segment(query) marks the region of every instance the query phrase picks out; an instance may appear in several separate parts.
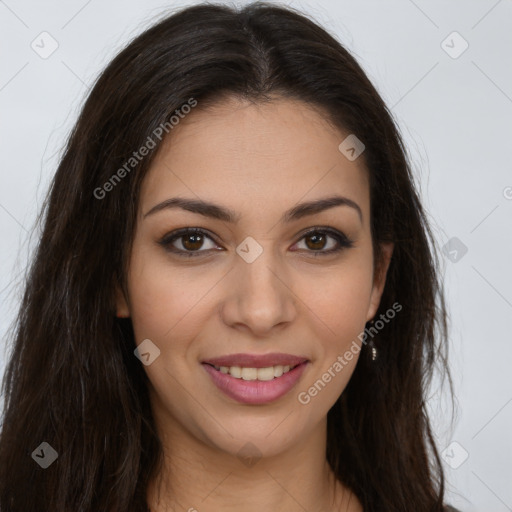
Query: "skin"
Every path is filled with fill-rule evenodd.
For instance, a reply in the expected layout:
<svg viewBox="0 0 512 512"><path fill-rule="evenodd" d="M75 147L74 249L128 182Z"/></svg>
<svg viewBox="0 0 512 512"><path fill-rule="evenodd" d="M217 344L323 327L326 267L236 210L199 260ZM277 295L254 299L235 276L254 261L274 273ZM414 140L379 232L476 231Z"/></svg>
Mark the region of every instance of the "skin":
<svg viewBox="0 0 512 512"><path fill-rule="evenodd" d="M325 459L327 413L345 388L357 363L359 353L306 405L299 402L297 393L308 390L356 340L378 308L393 247L385 244L383 270L375 274L370 229L370 202L368 176L362 156L351 162L337 148L346 135L325 121L320 112L303 103L277 97L269 104L256 104L230 99L204 111L200 104L175 127L160 150L142 184L137 225L130 260L126 297L118 290L117 315L132 318L137 345L148 338L160 349L160 356L144 368L150 380L151 403L166 462L148 488L148 502L153 512L168 510L215 512L277 510L288 512L363 511L355 495L335 479ZM237 352L258 353L283 352L307 357L311 362L294 389L273 403L262 405L241 404L221 393L201 364L204 359ZM176 196L210 201L237 212L241 219L232 224L178 208L164 209L144 217L156 204ZM348 206L337 206L289 223L280 223L281 214L298 203L335 195L346 196L358 204L362 212L362 222L356 210ZM198 242L185 236L169 244L178 250L202 252L196 257L179 257L157 243L166 234L183 227L201 227L213 235ZM353 246L327 256L313 255L339 245L330 235L321 243L302 233L313 226L332 227L353 240ZM264 253L249 264L234 251L248 235L257 241ZM247 442L256 446L260 457L249 467L236 455Z"/></svg>

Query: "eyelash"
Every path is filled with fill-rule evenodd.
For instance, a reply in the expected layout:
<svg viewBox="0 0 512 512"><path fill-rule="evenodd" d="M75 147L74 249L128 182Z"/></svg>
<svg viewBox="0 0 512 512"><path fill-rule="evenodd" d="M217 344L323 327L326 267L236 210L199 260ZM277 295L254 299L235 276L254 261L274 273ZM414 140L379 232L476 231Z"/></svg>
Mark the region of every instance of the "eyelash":
<svg viewBox="0 0 512 512"><path fill-rule="evenodd" d="M187 235L194 235L198 234L203 235L215 242L208 232L199 228L183 228L165 235L162 239L157 242L168 251L180 257L190 258L191 257L198 257L203 253L210 251L208 250L184 251L171 246L173 242ZM328 235L335 239L338 243L338 247L334 249L330 249L326 251L320 250L316 251L312 250L305 251L312 253L314 257L321 256L326 256L340 252L345 249L353 247L354 242L340 232L331 228L321 227L315 227L302 234L299 241L311 234L317 234Z"/></svg>

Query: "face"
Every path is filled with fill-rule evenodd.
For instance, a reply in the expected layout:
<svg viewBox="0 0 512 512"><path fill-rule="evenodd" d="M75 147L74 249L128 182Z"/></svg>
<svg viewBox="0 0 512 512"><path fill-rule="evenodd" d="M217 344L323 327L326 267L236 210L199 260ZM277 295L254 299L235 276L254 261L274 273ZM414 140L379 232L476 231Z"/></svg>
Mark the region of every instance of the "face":
<svg viewBox="0 0 512 512"><path fill-rule="evenodd" d="M299 101L277 99L270 103L257 105L229 100L201 112L200 105L176 126L154 160L141 188L139 211L127 278L128 297L118 292L118 316L131 316L137 345L148 339L151 364L143 366L150 381L150 394L156 422L162 431L186 433L213 449L234 454L248 441L265 454L270 456L295 445L321 423L346 386L357 363L359 351L338 372L332 368L349 349L361 345L358 336L377 311L392 247L384 246L386 260L383 273L375 275L370 230L369 182L362 156L351 162L337 148L347 135L329 125L319 113ZM297 356L306 363L279 377L279 367L271 380L244 380L257 376L253 370L244 370L242 380L204 363L214 358L235 354L267 355L277 353ZM219 208L183 208L169 200L175 198L212 203ZM330 369L331 378L319 392L307 392ZM307 209L297 207L335 196L343 199ZM186 228L200 230L194 233L177 232ZM275 366L267 361L257 366ZM266 369L260 378L270 378Z"/></svg>

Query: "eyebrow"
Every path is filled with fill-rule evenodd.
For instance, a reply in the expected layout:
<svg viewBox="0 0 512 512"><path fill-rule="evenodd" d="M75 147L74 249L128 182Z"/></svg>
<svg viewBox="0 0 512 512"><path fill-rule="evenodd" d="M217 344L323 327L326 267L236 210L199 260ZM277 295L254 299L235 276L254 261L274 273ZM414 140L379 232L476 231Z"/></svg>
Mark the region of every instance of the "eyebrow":
<svg viewBox="0 0 512 512"><path fill-rule="evenodd" d="M143 215L143 218L166 209L178 208L208 217L231 223L237 223L240 218L240 214L216 204L202 200L191 199L177 197L170 198L152 207L148 212ZM307 216L313 215L334 207L343 206L347 206L357 211L359 218L363 223L363 216L362 211L358 204L352 200L342 196L336 195L302 203L301 203L286 211L281 217L280 222L291 222Z"/></svg>

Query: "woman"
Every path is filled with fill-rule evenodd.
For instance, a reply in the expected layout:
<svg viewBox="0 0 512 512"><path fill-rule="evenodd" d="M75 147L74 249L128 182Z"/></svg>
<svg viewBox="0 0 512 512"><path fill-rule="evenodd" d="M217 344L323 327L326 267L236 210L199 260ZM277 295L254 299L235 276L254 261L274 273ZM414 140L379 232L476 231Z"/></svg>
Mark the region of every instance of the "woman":
<svg viewBox="0 0 512 512"><path fill-rule="evenodd" d="M446 371L446 314L433 239L414 185L403 142L386 106L353 57L318 25L292 9L257 3L238 9L216 5L196 5L171 15L135 39L111 62L93 87L70 137L45 205L40 243L30 271L4 379L5 411L0 440L0 511L105 511L226 510L335 511L443 511L444 476L425 406L426 392L436 362Z"/></svg>

